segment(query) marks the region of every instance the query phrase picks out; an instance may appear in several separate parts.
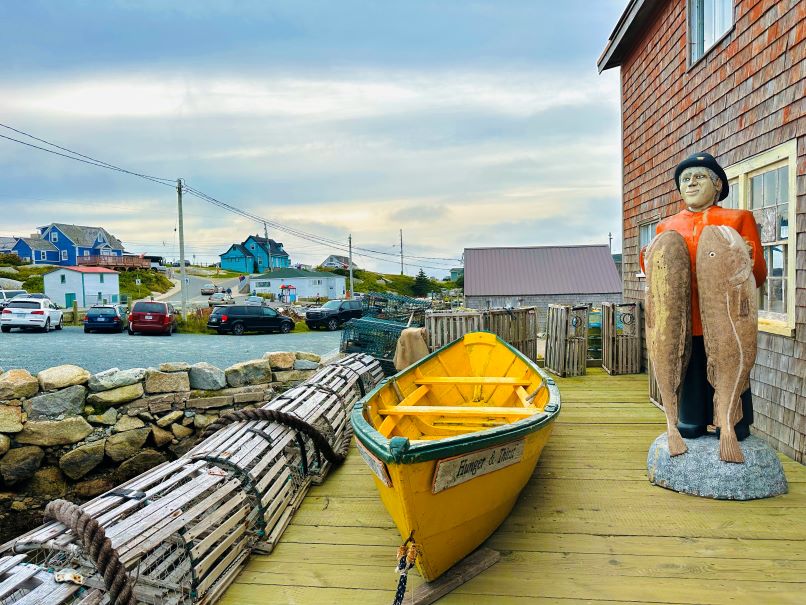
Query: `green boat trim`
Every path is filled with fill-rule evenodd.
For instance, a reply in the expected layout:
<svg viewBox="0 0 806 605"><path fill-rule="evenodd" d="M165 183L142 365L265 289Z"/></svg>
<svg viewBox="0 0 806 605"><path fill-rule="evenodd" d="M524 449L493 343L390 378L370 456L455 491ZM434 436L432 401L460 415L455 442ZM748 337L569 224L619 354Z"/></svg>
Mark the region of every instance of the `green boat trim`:
<svg viewBox="0 0 806 605"><path fill-rule="evenodd" d="M549 390L549 401L546 406L546 411L510 424L485 430L443 439L412 444L407 437L384 438L365 417L364 412L367 402L390 382L397 379L456 343L461 338L435 351L415 364L393 376L385 379L355 404L351 413L351 421L356 437L366 449L385 463L409 464L451 457L509 442L547 427L551 423L558 417L561 409L560 392L554 380L543 370L508 343L498 338L499 341L524 361L542 377Z"/></svg>

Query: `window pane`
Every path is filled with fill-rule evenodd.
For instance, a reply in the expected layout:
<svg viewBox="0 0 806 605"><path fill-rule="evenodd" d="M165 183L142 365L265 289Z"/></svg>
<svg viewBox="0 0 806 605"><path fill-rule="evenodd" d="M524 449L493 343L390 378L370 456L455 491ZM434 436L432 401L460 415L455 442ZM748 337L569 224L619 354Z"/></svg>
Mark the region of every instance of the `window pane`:
<svg viewBox="0 0 806 605"><path fill-rule="evenodd" d="M766 207L774 205L778 201L777 189L778 181L777 174L778 170L768 172L763 174L764 180L763 184L764 206Z"/></svg>
<svg viewBox="0 0 806 605"><path fill-rule="evenodd" d="M763 207L763 192L762 185L763 175L758 175L751 178L751 192L750 207L754 209Z"/></svg>
<svg viewBox="0 0 806 605"><path fill-rule="evenodd" d="M778 176L778 203L786 203L789 201L788 186L788 166L784 166L777 170Z"/></svg>
<svg viewBox="0 0 806 605"><path fill-rule="evenodd" d="M777 207L777 217L778 235L778 239L788 239L788 224L789 220L788 209L788 204L784 203Z"/></svg>
<svg viewBox="0 0 806 605"><path fill-rule="evenodd" d="M769 311L775 313L786 313L785 296L785 279L781 278L771 278L769 281Z"/></svg>
<svg viewBox="0 0 806 605"><path fill-rule="evenodd" d="M770 274L776 277L786 277L786 246L783 245L770 246L771 253Z"/></svg>
<svg viewBox="0 0 806 605"><path fill-rule="evenodd" d="M723 207L737 209L738 207L738 181L734 181L729 183L729 192L728 196L721 204Z"/></svg>

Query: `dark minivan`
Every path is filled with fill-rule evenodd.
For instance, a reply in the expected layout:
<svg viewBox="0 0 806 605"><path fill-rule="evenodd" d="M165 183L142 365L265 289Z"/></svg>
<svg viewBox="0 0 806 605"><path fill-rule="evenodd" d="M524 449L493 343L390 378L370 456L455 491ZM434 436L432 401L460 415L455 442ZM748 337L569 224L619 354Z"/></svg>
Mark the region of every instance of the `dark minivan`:
<svg viewBox="0 0 806 605"><path fill-rule="evenodd" d="M240 335L248 331L290 333L294 328L294 322L290 318L280 315L274 308L240 305L222 307L215 307L208 320L207 328L216 330L220 334L229 333Z"/></svg>
<svg viewBox="0 0 806 605"><path fill-rule="evenodd" d="M152 333L158 333L170 335L177 330L177 314L174 308L170 303L154 301L136 301L133 306L129 318L128 334L133 335L137 332Z"/></svg>
<svg viewBox="0 0 806 605"><path fill-rule="evenodd" d="M125 307L116 305L94 305L88 309L84 319L84 332L89 333L94 330L97 331L112 331L120 333L126 328L128 321Z"/></svg>
<svg viewBox="0 0 806 605"><path fill-rule="evenodd" d="M363 306L361 300L331 300L320 307L316 307L311 309L306 312L306 323L310 329L317 329L321 327L327 327L330 331L335 330L340 326L351 319L363 317Z"/></svg>

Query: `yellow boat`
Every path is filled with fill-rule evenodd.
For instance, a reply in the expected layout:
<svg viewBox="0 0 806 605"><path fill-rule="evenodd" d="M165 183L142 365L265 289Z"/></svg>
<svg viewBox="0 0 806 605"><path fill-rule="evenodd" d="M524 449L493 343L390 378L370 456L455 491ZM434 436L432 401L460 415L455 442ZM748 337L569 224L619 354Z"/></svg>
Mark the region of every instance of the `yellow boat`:
<svg viewBox="0 0 806 605"><path fill-rule="evenodd" d="M560 410L560 395L554 381L524 355L489 332L467 334L385 381L356 404L351 416L359 451L372 471L381 498L404 540L411 537L418 546L417 569L427 581L434 580L480 545L508 516L519 494L531 476Z"/></svg>

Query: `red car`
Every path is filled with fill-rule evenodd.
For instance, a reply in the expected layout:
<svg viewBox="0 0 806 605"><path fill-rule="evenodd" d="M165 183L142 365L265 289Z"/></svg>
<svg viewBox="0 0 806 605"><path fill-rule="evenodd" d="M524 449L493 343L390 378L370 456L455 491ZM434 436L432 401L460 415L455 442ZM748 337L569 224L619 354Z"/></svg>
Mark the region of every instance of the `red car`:
<svg viewBox="0 0 806 605"><path fill-rule="evenodd" d="M151 301L139 301L134 303L129 318L128 334L133 336L136 332L151 333L158 333L170 335L177 330L177 313L170 303Z"/></svg>

